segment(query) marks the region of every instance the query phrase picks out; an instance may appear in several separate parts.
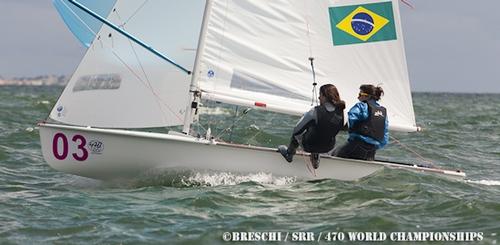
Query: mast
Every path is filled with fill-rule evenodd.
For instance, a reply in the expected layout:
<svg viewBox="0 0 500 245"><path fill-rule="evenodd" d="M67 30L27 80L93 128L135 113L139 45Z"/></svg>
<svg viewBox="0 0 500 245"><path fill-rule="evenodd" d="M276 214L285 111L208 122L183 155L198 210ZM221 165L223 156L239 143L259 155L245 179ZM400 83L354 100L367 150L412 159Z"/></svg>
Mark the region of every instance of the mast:
<svg viewBox="0 0 500 245"><path fill-rule="evenodd" d="M189 96L189 102L186 107L184 120L184 124L182 132L186 134L189 134L191 124L193 120L193 115L196 114L201 96L201 92L199 88L198 79L199 78L201 58L204 52L205 43L206 35L206 31L211 10L212 0L206 0L203 19L197 48L197 52L193 69L190 87Z"/></svg>

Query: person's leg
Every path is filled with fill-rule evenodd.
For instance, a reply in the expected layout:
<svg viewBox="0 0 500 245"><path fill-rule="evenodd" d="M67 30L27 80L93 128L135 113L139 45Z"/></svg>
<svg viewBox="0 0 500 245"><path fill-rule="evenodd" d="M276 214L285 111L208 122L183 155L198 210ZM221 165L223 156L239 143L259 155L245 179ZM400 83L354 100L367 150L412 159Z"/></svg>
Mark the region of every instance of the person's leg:
<svg viewBox="0 0 500 245"><path fill-rule="evenodd" d="M332 156L338 156L340 152L343 148L345 146L349 143L347 142L341 145L335 146L328 154Z"/></svg>
<svg viewBox="0 0 500 245"><path fill-rule="evenodd" d="M350 156L353 150L355 149L356 145L353 141L348 141L343 145L339 147L334 150L333 156L344 158L350 158Z"/></svg>
<svg viewBox="0 0 500 245"><path fill-rule="evenodd" d="M296 150L299 146L300 145L296 137L297 136L292 136L288 147L284 145L282 145L278 146L278 151L280 152L287 162L292 162L293 160L293 156L295 155L296 151Z"/></svg>
<svg viewBox="0 0 500 245"><path fill-rule="evenodd" d="M296 136L292 136L288 147L287 149L288 153L294 155L296 152L296 150L299 146L299 141L298 141Z"/></svg>
<svg viewBox="0 0 500 245"><path fill-rule="evenodd" d="M371 145L369 145L367 151L367 155L366 160L370 161L374 161L375 157L376 150L375 146Z"/></svg>
<svg viewBox="0 0 500 245"><path fill-rule="evenodd" d="M366 144L362 141L357 139L353 139L355 140L348 141L348 143L343 146L342 147L338 152L336 156L338 157L355 159L366 160L367 156L367 152L363 145Z"/></svg>

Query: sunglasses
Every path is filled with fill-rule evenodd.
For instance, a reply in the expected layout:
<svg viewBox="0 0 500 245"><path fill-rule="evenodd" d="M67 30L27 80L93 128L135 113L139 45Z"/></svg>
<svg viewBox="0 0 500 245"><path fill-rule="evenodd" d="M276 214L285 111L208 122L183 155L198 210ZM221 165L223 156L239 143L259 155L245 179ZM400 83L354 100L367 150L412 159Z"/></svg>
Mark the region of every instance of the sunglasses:
<svg viewBox="0 0 500 245"><path fill-rule="evenodd" d="M369 94L362 92L361 93L360 91L359 96L369 96Z"/></svg>

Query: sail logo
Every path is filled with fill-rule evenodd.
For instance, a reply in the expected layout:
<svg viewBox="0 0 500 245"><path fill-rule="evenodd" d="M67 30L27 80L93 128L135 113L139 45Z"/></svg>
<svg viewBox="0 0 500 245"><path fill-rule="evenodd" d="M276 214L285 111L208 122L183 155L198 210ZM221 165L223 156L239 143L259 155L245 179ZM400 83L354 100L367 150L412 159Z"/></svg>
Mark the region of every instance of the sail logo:
<svg viewBox="0 0 500 245"><path fill-rule="evenodd" d="M329 7L330 21L334 46L373 42L393 40L397 39L392 2L384 2L379 3L333 7Z"/></svg>

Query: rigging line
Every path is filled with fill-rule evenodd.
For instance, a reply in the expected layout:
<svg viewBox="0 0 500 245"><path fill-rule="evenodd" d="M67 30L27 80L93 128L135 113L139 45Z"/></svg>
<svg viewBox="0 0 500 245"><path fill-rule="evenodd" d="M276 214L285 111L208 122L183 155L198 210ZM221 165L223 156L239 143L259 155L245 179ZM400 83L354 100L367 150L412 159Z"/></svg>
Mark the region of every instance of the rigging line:
<svg viewBox="0 0 500 245"><path fill-rule="evenodd" d="M147 83L142 80L133 70L133 69L126 64L113 49L112 46L110 49L115 56L122 62L125 67L127 67L136 78L146 85L157 99L157 103L159 104L160 109L163 113L164 121L166 118L166 113L161 105L162 104L169 109L170 112L180 120L181 120L179 116L169 107L167 103L166 104L153 89L149 79L140 60L139 59L135 49L132 44L131 40L129 38L128 40L137 60L147 81ZM62 1L65 7L82 22L87 29L95 36L97 35L86 23L86 22L81 19L64 1ZM134 14L138 12L147 2L149 0L146 0L141 6ZM114 11L121 22L121 18L115 8ZM103 41L99 39L101 45L103 45ZM124 23L121 27L124 29ZM131 19L130 17L127 21Z"/></svg>
<svg viewBox="0 0 500 245"><path fill-rule="evenodd" d="M209 131L207 130L211 128L208 125L208 129L203 126L200 121L200 120L199 118L196 122L196 124L198 128L198 135L201 135L200 131L200 127L205 133L206 136L206 133Z"/></svg>
<svg viewBox="0 0 500 245"><path fill-rule="evenodd" d="M213 112L212 115L211 113L208 119L208 128L211 128L212 126L212 124L217 125L215 122L214 124L215 120L215 116ZM212 100L208 103L210 103L210 108L214 108L214 110L216 106L216 102ZM215 129L216 131L216 128Z"/></svg>
<svg viewBox="0 0 500 245"><path fill-rule="evenodd" d="M141 69L145 78L146 78L147 83L149 86L150 90L153 90L153 88L151 84L147 74L141 61L135 49L131 40L129 38L128 41L133 52L137 61L138 62ZM117 15L117 16L120 21L122 21L122 19L119 14L118 11L117 12L115 8L113 12ZM122 23L124 24L120 27L122 28L125 30L126 30L125 26L125 22Z"/></svg>
<svg viewBox="0 0 500 245"><path fill-rule="evenodd" d="M426 158L425 158L415 151L408 147L402 143L396 138L392 136L389 137L396 142L399 145L410 152L414 154L423 161L430 164L433 167L435 167L434 163L428 159Z"/></svg>
<svg viewBox="0 0 500 245"><path fill-rule="evenodd" d="M248 109L250 108L248 108L243 111L243 112L236 121L233 122L229 127L225 129L214 138L219 139L231 129L231 127L232 127L244 118L244 115L245 117L250 110Z"/></svg>
<svg viewBox="0 0 500 245"><path fill-rule="evenodd" d="M114 51L113 47L110 46L106 44L101 39L97 39L100 41L102 47L107 46L105 47L109 48L115 57L120 60L125 67L140 81L147 87L150 89L153 94L157 99L157 103L159 103L159 101L168 108L171 113L179 119L181 118L168 106L168 104L163 101L156 92L152 89L151 85L149 85L142 80L139 75L135 73L132 68L127 65L126 62L121 59L118 54ZM165 117L166 114L160 103L160 108L162 111Z"/></svg>
<svg viewBox="0 0 500 245"><path fill-rule="evenodd" d="M317 85L315 72L314 65L314 59L313 57L309 57L311 67L313 78L313 82L312 97L311 106L315 105L314 104L314 103L318 104L317 91Z"/></svg>
<svg viewBox="0 0 500 245"><path fill-rule="evenodd" d="M163 101L161 101L161 97L158 96L153 87L146 71L134 47L132 42L129 39L128 41L129 43L131 48L132 48L134 55L137 61L146 80L146 85L149 89L155 96L157 100L158 104L161 110L161 106L160 102L164 104L164 105L168 107L168 104ZM165 120L167 117L166 113L162 110L164 118ZM169 109L172 113L174 111L170 109ZM126 29L124 27L124 26L122 28Z"/></svg>
<svg viewBox="0 0 500 245"><path fill-rule="evenodd" d="M196 124L204 130L205 132L205 134L210 127L211 129L212 124L215 120L214 119L214 114L207 111L206 113L207 121L207 128L205 128L202 124L200 119L197 120ZM206 104L208 106L204 106L205 103L201 104L202 106L202 108L206 108L205 110L211 109L215 109L215 102L213 101L207 101ZM199 115L200 118L202 112L202 110ZM200 131L198 128L198 133L200 133Z"/></svg>
<svg viewBox="0 0 500 245"><path fill-rule="evenodd" d="M262 133L262 131L258 131L256 134L247 140L246 144L249 144L249 142L255 139L258 135ZM272 116L268 119L266 120L269 121L275 120L274 119L277 115L277 113L272 113Z"/></svg>
<svg viewBox="0 0 500 245"><path fill-rule="evenodd" d="M249 142L255 139L258 135L262 133L263 132L259 130L256 134L247 140L247 144L249 144ZM272 113L274 114L266 121L271 121L276 117L276 113Z"/></svg>
<svg viewBox="0 0 500 245"><path fill-rule="evenodd" d="M409 1L405 0L401 0L401 1L412 9L416 9L415 8Z"/></svg>
<svg viewBox="0 0 500 245"><path fill-rule="evenodd" d="M156 99L157 100L155 100L162 113L163 118L164 122L167 122L167 114L165 110L163 109L162 104L175 116L180 120L180 116L169 107L167 103L163 101L159 95L155 92L146 73L142 64L130 39L127 39L133 51L137 61L139 64L146 79L146 82L141 78L140 77L131 67L127 65L125 61L120 58L118 54L114 51L113 47L109 47L112 52L133 75L147 87ZM112 10L116 15L121 22L121 17L116 9ZM121 29L122 27L125 31L125 28L122 24Z"/></svg>
<svg viewBox="0 0 500 245"><path fill-rule="evenodd" d="M261 133L260 129L256 134L247 140L247 143L249 146L249 142L253 140L260 134L261 134Z"/></svg>
<svg viewBox="0 0 500 245"><path fill-rule="evenodd" d="M123 61L115 51L111 49L111 50L113 54L133 75L147 87L147 85L136 73L132 68L127 65L125 61ZM175 116L180 120L178 121L184 121L164 102L154 90L151 90L151 91L156 98L159 99L155 102L159 103L163 103L168 110ZM166 114L162 107L160 105L160 108L164 114L164 115Z"/></svg>
<svg viewBox="0 0 500 245"><path fill-rule="evenodd" d="M141 6L128 18L124 23L123 21L123 25L124 25L130 21L146 4L149 0L145 0Z"/></svg>
<svg viewBox="0 0 500 245"><path fill-rule="evenodd" d="M74 12L73 9L70 8L66 3L66 1L61 1L68 10L83 24L94 36L97 36L97 33L94 32L82 18L81 20L81 17Z"/></svg>
<svg viewBox="0 0 500 245"><path fill-rule="evenodd" d="M304 154L302 154L303 160L308 171L315 177L317 176L316 173L315 169L312 167L312 163L309 159L309 162Z"/></svg>
<svg viewBox="0 0 500 245"><path fill-rule="evenodd" d="M137 61L146 80L146 82L145 82L134 72L133 72L136 77L144 84L146 85L146 86L155 97L158 105L163 114L163 117L166 123L167 119L167 113L163 110L162 105L162 104L166 107L167 107L170 112L171 113L179 119L180 119L180 116L170 108L166 102L162 100L162 99L156 92L153 87L146 71L145 70L144 66L139 57L131 40L127 39ZM126 31L125 24L127 22L123 22L122 19L119 13L115 8L113 11L116 15L118 19L122 22L121 28ZM128 69L132 71L132 68L127 66L126 64L123 65L126 65ZM142 8L147 1L143 3ZM122 63L126 63L123 60Z"/></svg>
<svg viewBox="0 0 500 245"><path fill-rule="evenodd" d="M232 142L233 133L235 124L234 122L233 125L232 125L230 130L231 132L230 131L229 141ZM239 106L236 106L235 113L235 119L238 115Z"/></svg>
<svg viewBox="0 0 500 245"><path fill-rule="evenodd" d="M178 64L173 61L153 48L149 46L142 41L138 39L132 35L126 32L107 20L99 15L93 12L89 9L75 0L66 0L68 1L82 10L93 17L97 19L104 24L118 32L123 35L132 40L147 50L166 61L184 72L190 76L192 72Z"/></svg>
<svg viewBox="0 0 500 245"><path fill-rule="evenodd" d="M314 62L313 64L314 58L312 48L311 34L310 27L309 17L308 12L310 11L304 11L306 12L304 16L304 17L306 24L306 35L308 40L309 58L308 58L310 62L312 73L313 78L313 82L311 105L312 107L315 103L317 106L318 102L317 93L316 89L317 91L316 85L317 87L316 76L314 66ZM309 5L305 3L304 9L309 10Z"/></svg>
<svg viewBox="0 0 500 245"><path fill-rule="evenodd" d="M200 128L205 131L205 135L208 131L209 128L210 130L213 119L213 114L206 114L208 115L207 118L208 118L207 127L204 127L202 124L200 119L199 118L201 113L199 114L198 115L198 120L196 122L197 128L198 126L198 132L196 133L200 134ZM200 105L204 108L211 108L210 106L204 107L203 104L200 103ZM216 103L213 101L209 101L211 102L206 102L209 103Z"/></svg>

